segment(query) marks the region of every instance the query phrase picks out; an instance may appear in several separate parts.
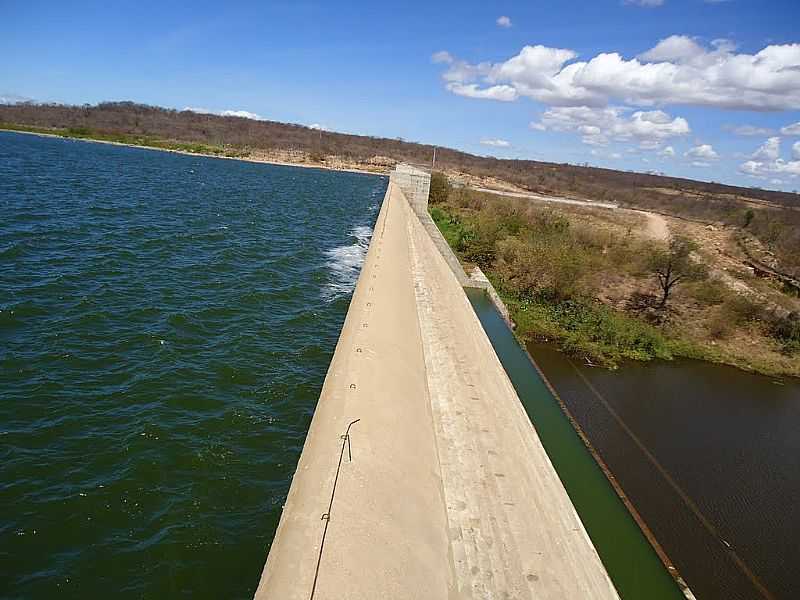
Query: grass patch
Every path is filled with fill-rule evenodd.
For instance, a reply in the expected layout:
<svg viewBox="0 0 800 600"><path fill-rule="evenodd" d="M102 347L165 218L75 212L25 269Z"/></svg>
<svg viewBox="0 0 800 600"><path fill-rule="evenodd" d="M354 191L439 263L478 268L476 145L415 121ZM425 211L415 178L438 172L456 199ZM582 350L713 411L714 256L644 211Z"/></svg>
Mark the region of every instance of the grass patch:
<svg viewBox="0 0 800 600"><path fill-rule="evenodd" d="M698 353L696 348L676 344L656 327L597 302L585 299L558 300L544 296L525 298L513 298L499 291L507 305L517 326L517 335L524 339L551 341L556 341L563 351L586 358L605 367L614 368L624 359L643 361L658 359L669 360L676 356Z"/></svg>

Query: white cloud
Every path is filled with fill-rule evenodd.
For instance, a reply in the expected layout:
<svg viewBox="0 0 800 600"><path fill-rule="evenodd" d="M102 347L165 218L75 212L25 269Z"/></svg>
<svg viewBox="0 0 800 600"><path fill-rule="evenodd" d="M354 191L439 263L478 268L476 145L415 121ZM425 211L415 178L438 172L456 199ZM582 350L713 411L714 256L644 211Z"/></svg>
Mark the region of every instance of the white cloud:
<svg viewBox="0 0 800 600"><path fill-rule="evenodd" d="M623 158L621 154L617 152L612 152L610 153L593 148L590 152L591 155L602 158L608 158L616 160Z"/></svg>
<svg viewBox="0 0 800 600"><path fill-rule="evenodd" d="M225 110L217 111L205 108L195 107L186 107L182 110L202 114L210 114L214 115L236 117L258 120L266 120L258 114L243 110Z"/></svg>
<svg viewBox="0 0 800 600"><path fill-rule="evenodd" d="M711 164L707 162L703 161L693 161L690 163L692 167L703 168L707 168L711 167Z"/></svg>
<svg viewBox="0 0 800 600"><path fill-rule="evenodd" d="M793 124L782 127L780 131L782 135L792 136L796 136L800 135L800 122L798 122Z"/></svg>
<svg viewBox="0 0 800 600"><path fill-rule="evenodd" d="M454 61L454 59L450 53L446 51L442 50L433 54L431 57L431 61L434 63L448 64L452 64Z"/></svg>
<svg viewBox="0 0 800 600"><path fill-rule="evenodd" d="M772 135L776 132L769 128L759 127L750 125L730 126L731 125L723 127L723 129L739 136L751 137L752 136L765 136Z"/></svg>
<svg viewBox="0 0 800 600"><path fill-rule="evenodd" d="M693 147L685 153L685 157L697 159L703 162L710 160L715 160L719 158L719 155L710 144L701 144ZM693 166L710 166L705 164L701 165L697 165L693 163Z"/></svg>
<svg viewBox="0 0 800 600"><path fill-rule="evenodd" d="M779 158L780 152L781 139L778 137L771 137L763 144L756 151L751 157L753 159L757 161L773 161Z"/></svg>
<svg viewBox="0 0 800 600"><path fill-rule="evenodd" d="M507 102L517 100L518 94L514 88L506 85L499 85L481 89L475 84L464 84L453 82L446 86L448 90L457 95L471 98L482 99L489 99Z"/></svg>
<svg viewBox="0 0 800 600"><path fill-rule="evenodd" d="M765 178L776 175L783 175L793 178L800 177L800 142L795 143L792 148L792 160L787 161L780 157L780 138L774 137L768 140L755 151L750 160L746 161L739 166L739 171L756 178Z"/></svg>
<svg viewBox="0 0 800 600"><path fill-rule="evenodd" d="M639 56L642 61L650 63L667 62L685 62L700 57L706 52L704 48L698 44L695 40L686 36L674 35L660 41L656 46Z"/></svg>
<svg viewBox="0 0 800 600"><path fill-rule="evenodd" d="M0 95L0 104L5 105L11 105L25 103L34 101L30 98L11 93L4 93Z"/></svg>
<svg viewBox="0 0 800 600"><path fill-rule="evenodd" d="M511 143L506 140L500 139L484 139L479 142L483 145L495 147L499 147L506 148L511 146Z"/></svg>
<svg viewBox="0 0 800 600"><path fill-rule="evenodd" d="M553 107L544 112L540 120L531 124L533 129L563 132L573 132L579 134L585 144L596 146L606 146L612 141L637 141L643 149L657 149L666 139L689 134L691 130L687 121L680 117L674 118L662 111L639 111L629 114L628 109L617 107L596 108L588 107Z"/></svg>
<svg viewBox="0 0 800 600"><path fill-rule="evenodd" d="M645 7L656 7L664 5L664 0L624 0L625 4L638 6Z"/></svg>
<svg viewBox="0 0 800 600"><path fill-rule="evenodd" d="M223 116L229 116L245 118L257 120L263 120L263 117L255 113L243 110L224 110L219 113Z"/></svg>
<svg viewBox="0 0 800 600"><path fill-rule="evenodd" d="M511 19L507 16L501 16L497 18L496 22L498 26L505 28L510 28L512 25Z"/></svg>
<svg viewBox="0 0 800 600"><path fill-rule="evenodd" d="M493 97L495 94L481 95L487 88L508 87L516 92L514 98L523 96L555 106L604 106L613 101L642 106L674 104L709 106L734 110L790 110L800 108L800 44L768 45L756 54L736 53L734 45L727 40L714 40L708 48L686 36L670 36L636 58L626 59L616 52L601 53L587 61L575 61L578 55L573 50L527 45L516 55L503 62L470 64L453 58L443 76L450 90L457 93L466 89L471 97ZM509 100L513 95L507 91L503 96Z"/></svg>
<svg viewBox="0 0 800 600"><path fill-rule="evenodd" d="M672 146L668 146L658 153L660 157L661 156L667 158L671 158L675 157L676 153L673 147Z"/></svg>

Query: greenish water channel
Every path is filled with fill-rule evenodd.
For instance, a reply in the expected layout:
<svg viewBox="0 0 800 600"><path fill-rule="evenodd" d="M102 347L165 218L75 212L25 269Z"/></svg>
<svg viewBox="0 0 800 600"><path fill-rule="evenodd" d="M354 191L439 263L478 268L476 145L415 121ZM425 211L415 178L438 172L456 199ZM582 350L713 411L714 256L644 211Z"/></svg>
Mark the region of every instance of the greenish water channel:
<svg viewBox="0 0 800 600"><path fill-rule="evenodd" d="M542 442L621 597L625 600L684 600L683 595L653 549L564 414L527 355L484 293L480 291L468 291L469 298L494 348L513 384Z"/></svg>

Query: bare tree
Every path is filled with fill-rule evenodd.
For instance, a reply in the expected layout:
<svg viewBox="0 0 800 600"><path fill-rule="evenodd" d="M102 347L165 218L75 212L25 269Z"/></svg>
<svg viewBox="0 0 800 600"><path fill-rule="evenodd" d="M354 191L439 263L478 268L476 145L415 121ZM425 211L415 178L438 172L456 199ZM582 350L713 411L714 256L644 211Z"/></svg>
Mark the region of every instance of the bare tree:
<svg viewBox="0 0 800 600"><path fill-rule="evenodd" d="M683 281L700 279L707 275L707 270L704 265L695 261L691 255L698 247L693 241L681 236L674 236L670 241L667 248L659 248L652 250L648 259L648 266L654 273L658 281L662 294L659 308L664 308L674 287Z"/></svg>

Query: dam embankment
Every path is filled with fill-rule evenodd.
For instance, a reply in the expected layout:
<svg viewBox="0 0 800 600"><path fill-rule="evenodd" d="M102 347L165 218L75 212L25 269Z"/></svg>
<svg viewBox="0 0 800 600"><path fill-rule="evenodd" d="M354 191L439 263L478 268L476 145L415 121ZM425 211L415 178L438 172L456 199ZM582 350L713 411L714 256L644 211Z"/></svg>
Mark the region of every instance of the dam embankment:
<svg viewBox="0 0 800 600"><path fill-rule="evenodd" d="M425 188L410 186L402 173L391 178L366 257L255 597L260 600L306 598L617 598L617 592L465 294L459 277L418 215L416 201Z"/></svg>

